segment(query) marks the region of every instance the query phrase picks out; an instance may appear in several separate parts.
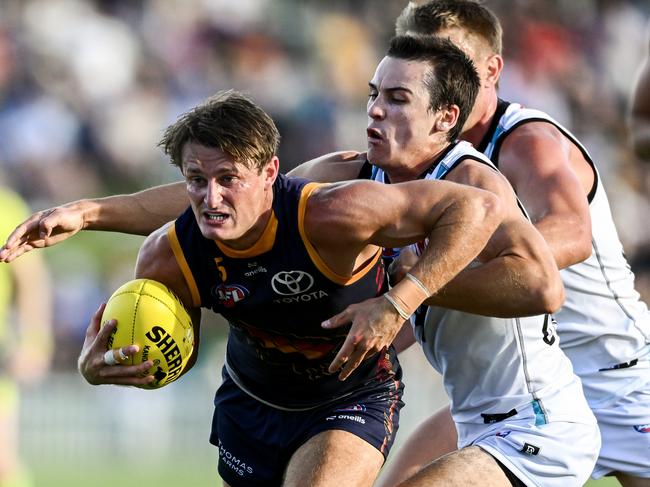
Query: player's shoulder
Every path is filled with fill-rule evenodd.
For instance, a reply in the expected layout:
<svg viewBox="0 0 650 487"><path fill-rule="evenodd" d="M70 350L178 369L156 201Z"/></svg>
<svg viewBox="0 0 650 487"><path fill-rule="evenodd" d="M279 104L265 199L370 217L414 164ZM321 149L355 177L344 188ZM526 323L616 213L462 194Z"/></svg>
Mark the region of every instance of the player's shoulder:
<svg viewBox="0 0 650 487"><path fill-rule="evenodd" d="M168 234L175 222L169 222L169 223L151 233L144 241L140 248L138 255L137 268L137 272L143 272L147 270L145 277L155 279L152 273L163 271L169 268L178 267L175 262L173 251Z"/></svg>
<svg viewBox="0 0 650 487"><path fill-rule="evenodd" d="M340 151L342 152L331 153L304 163L291 170L287 175L300 177L319 182L333 182L350 180L358 178L362 168L366 161L366 154L354 151Z"/></svg>

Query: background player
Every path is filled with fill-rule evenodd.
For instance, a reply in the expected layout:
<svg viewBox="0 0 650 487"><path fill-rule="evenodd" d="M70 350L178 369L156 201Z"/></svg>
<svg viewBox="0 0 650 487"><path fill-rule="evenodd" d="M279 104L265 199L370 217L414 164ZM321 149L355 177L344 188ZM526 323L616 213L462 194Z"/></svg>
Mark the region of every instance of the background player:
<svg viewBox="0 0 650 487"><path fill-rule="evenodd" d="M27 470L20 460L18 427L19 417L19 385L32 383L42 378L49 368L52 351L51 312L51 300L49 276L41 256L35 255L8 265L0 266L0 453L0 487L27 487L32 485ZM21 197L0 183L0 206L2 213L0 220L0 238L8 236L15 226L30 213Z"/></svg>

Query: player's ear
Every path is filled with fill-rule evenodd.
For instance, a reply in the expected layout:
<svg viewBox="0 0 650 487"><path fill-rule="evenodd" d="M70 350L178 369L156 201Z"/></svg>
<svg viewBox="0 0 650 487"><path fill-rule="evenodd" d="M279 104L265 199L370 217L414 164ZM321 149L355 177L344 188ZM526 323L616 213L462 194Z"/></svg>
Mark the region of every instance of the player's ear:
<svg viewBox="0 0 650 487"><path fill-rule="evenodd" d="M273 156L271 160L265 165L262 171L265 177L265 186L271 187L275 181L279 173L279 160L277 156Z"/></svg>
<svg viewBox="0 0 650 487"><path fill-rule="evenodd" d="M459 117L460 110L457 105L450 105L450 106L442 108L438 111L435 121L434 130L437 132L448 132L455 127Z"/></svg>
<svg viewBox="0 0 650 487"><path fill-rule="evenodd" d="M488 59L486 63L487 70L486 71L486 76L485 80L492 86L496 85L498 82L504 65L503 58L497 54L492 54Z"/></svg>

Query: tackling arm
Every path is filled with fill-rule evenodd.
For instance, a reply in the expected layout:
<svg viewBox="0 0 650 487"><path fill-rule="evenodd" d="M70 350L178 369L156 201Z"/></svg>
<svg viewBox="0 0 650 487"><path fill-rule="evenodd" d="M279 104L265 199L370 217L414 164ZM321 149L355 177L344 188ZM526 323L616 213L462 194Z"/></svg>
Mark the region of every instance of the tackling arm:
<svg viewBox="0 0 650 487"><path fill-rule="evenodd" d="M134 194L113 196L104 198L81 200L35 213L13 231L0 251L0 262L11 262L21 255L34 249L52 246L67 239L82 230L98 230L147 235L179 215L189 204L184 182L180 182L155 187Z"/></svg>
<svg viewBox="0 0 650 487"><path fill-rule="evenodd" d="M402 324L431 293L435 293L471 262L483 248L503 217L501 206L496 196L488 192L443 181L416 181L388 186L365 180L322 188L309 200L305 222L307 234L325 262L340 274L349 275L376 250L375 246L402 247L428 238L430 244L410 272L412 278L403 280L383 296L349 307L323 324L327 329L352 322L352 326L344 344L329 369L335 371L345 364L340 378L346 378L366 356L389 346Z"/></svg>
<svg viewBox="0 0 650 487"><path fill-rule="evenodd" d="M503 176L485 164L469 159L461 162L459 166L449 173L448 180L488 190L499 196L505 210L506 216L492 236L475 263L464 270L438 293L428 300L426 304L495 317L519 317L553 312L561 306L564 298L563 285L552 254L541 236L526 218L518 206L513 189Z"/></svg>

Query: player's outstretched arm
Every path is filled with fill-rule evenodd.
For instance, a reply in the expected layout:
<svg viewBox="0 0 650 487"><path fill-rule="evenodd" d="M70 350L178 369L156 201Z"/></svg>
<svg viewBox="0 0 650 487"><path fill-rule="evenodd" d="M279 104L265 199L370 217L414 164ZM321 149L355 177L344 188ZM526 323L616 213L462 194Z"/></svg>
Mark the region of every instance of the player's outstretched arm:
<svg viewBox="0 0 650 487"><path fill-rule="evenodd" d="M631 140L633 148L637 156L641 159L650 162L650 50L645 62L641 69L640 73L633 91L632 98L630 104L630 114L628 123Z"/></svg>
<svg viewBox="0 0 650 487"><path fill-rule="evenodd" d="M503 217L502 208L497 197L489 192L444 181L415 181L392 185L385 185L368 181L356 181L322 188L309 199L305 221L307 234L323 259L341 275L350 275L376 251L376 247L401 247L428 239L430 243L407 277L383 296L353 305L324 323L324 327L331 328L353 323L341 349L331 364L330 370L335 371L343 367L340 377L345 379L367 355L376 353L390 345L404 322L426 298L440 289L472 261L483 248Z"/></svg>
<svg viewBox="0 0 650 487"><path fill-rule="evenodd" d="M11 262L21 255L34 249L52 246L69 238L82 230L99 230L146 235L178 216L189 205L184 183L180 182L156 187L128 195L118 195L105 198L81 200L35 213L16 228L10 235L0 251L0 262Z"/></svg>

